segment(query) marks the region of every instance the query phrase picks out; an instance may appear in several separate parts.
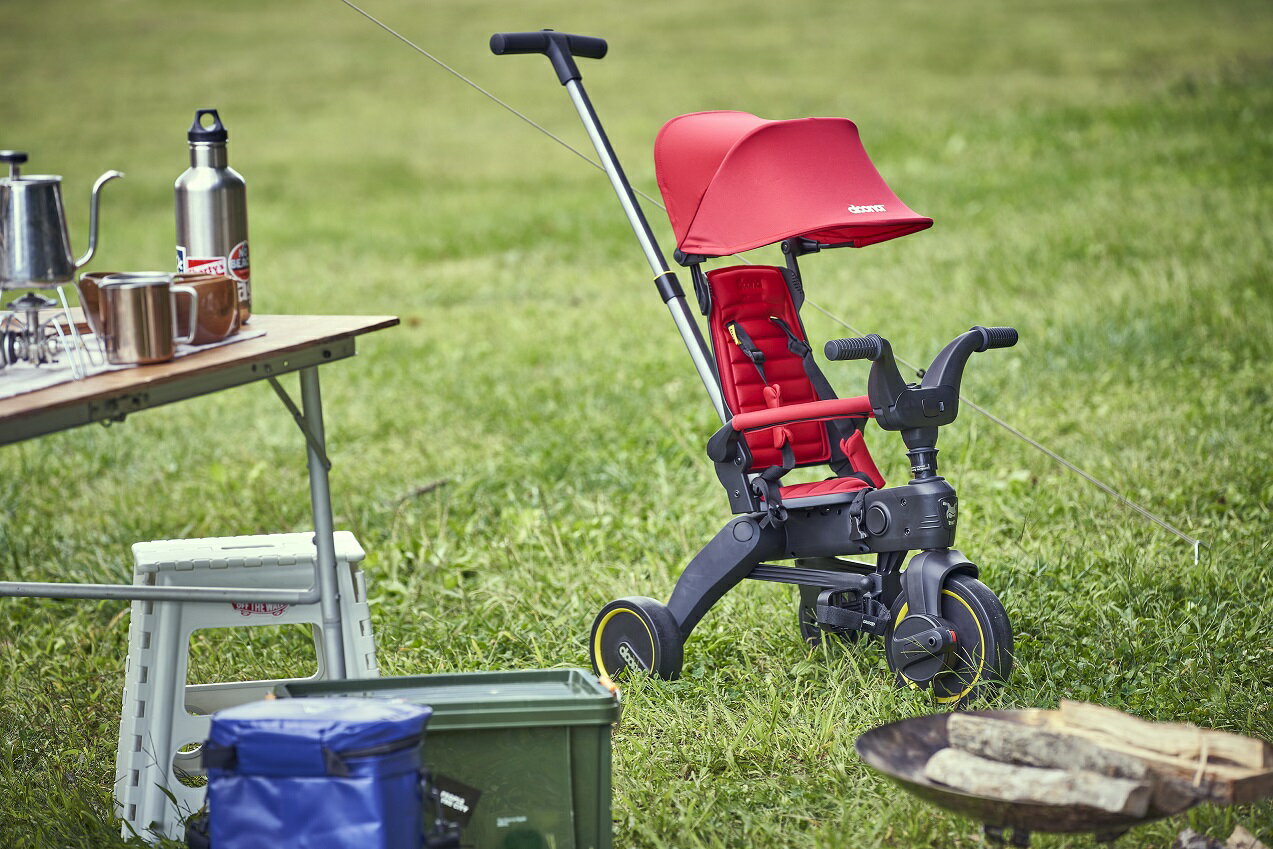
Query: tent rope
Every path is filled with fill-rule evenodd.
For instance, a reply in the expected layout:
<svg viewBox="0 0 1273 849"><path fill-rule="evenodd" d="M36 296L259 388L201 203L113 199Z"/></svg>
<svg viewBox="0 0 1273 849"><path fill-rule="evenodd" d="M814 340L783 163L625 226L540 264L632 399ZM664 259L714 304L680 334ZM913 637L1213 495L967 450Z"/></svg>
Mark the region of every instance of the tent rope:
<svg viewBox="0 0 1273 849"><path fill-rule="evenodd" d="M961 394L961 402L997 425L1087 481L1119 502L1192 546L1195 564L1200 560L1200 549L1206 545L1200 540L1190 536L1173 525L1023 432ZM434 63L598 170L604 173L605 169L599 162L570 144L468 77L349 0L339 0L344 4ZM866 334L813 301L806 298L806 303L858 336ZM645 200L666 212L664 204L634 186L633 191ZM894 354L898 362L922 376L923 369ZM745 263L752 264L744 256L731 254Z"/></svg>

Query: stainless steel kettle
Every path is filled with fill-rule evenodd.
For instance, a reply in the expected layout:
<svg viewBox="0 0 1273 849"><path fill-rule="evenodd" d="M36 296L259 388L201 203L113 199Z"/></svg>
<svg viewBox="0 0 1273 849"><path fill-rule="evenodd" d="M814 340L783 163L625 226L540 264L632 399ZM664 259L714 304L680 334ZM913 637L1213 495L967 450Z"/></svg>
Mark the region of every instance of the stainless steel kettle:
<svg viewBox="0 0 1273 849"><path fill-rule="evenodd" d="M90 261L97 248L99 193L106 182L125 175L118 171L108 171L98 179L92 189L88 252L78 259L73 257L61 195L61 177L48 175L19 176L19 168L28 158L26 152L0 151L0 162L9 163L9 177L0 179L0 289L51 288L72 282L76 270Z"/></svg>

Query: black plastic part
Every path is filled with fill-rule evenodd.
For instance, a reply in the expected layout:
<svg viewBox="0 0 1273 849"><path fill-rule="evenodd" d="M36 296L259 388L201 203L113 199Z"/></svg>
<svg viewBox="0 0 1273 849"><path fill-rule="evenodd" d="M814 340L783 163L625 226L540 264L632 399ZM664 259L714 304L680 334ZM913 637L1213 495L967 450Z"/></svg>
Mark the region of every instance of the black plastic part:
<svg viewBox="0 0 1273 849"><path fill-rule="evenodd" d="M914 556L902 574L903 590L909 605L908 615L925 615L936 617L941 616L941 591L946 582L947 576L956 572L978 577L979 573L978 567L972 563L957 549L924 550Z"/></svg>
<svg viewBox="0 0 1273 849"><path fill-rule="evenodd" d="M785 534L781 526L763 525L757 516L743 516L730 521L689 563L677 581L667 605L679 628L682 638L687 638L701 619L724 594L748 576L761 561L781 558Z"/></svg>
<svg viewBox="0 0 1273 849"><path fill-rule="evenodd" d="M581 79L581 74L574 60L575 56L600 60L606 55L608 48L606 41L600 38L559 32L547 29L536 32L508 33L496 33L490 37L490 50L497 55L542 53L548 56L562 84Z"/></svg>
<svg viewBox="0 0 1273 849"><path fill-rule="evenodd" d="M1013 347L1018 343L1019 335L1015 328L1003 326L993 327L974 326L970 332L977 332L981 334L983 341L982 346L976 350L982 352L989 349Z"/></svg>
<svg viewBox="0 0 1273 849"><path fill-rule="evenodd" d="M904 680L923 685L931 681L946 664L948 654L953 650L956 640L955 632L947 622L939 617L915 613L909 613L902 621L893 623L892 632L886 645L886 651L892 667Z"/></svg>
<svg viewBox="0 0 1273 849"><path fill-rule="evenodd" d="M752 491L747 473L754 461L745 439L727 422L708 440L707 455L713 462L718 479L725 490L733 514L755 513L763 508L758 496Z"/></svg>
<svg viewBox="0 0 1273 849"><path fill-rule="evenodd" d="M758 565L747 575L747 579L771 582L813 586L835 592L849 591L860 594L870 591L874 586L872 575L854 571L828 570L806 568L798 566L782 566Z"/></svg>
<svg viewBox="0 0 1273 849"><path fill-rule="evenodd" d="M864 337L854 337L829 340L824 347L824 355L828 360L840 361L866 359L874 361L882 356L884 339L876 334L871 334Z"/></svg>
<svg viewBox="0 0 1273 849"><path fill-rule="evenodd" d="M704 316L708 316L711 310L712 300L709 282L702 270L700 263L692 263L690 267L692 283L700 313Z"/></svg>
<svg viewBox="0 0 1273 849"><path fill-rule="evenodd" d="M673 258L679 264L686 267L694 265L699 265L709 259L714 258L707 255L687 254L678 248L673 250Z"/></svg>
<svg viewBox="0 0 1273 849"><path fill-rule="evenodd" d="M188 132L188 140L192 142L225 142L228 138L228 133L222 122L216 109L200 109L196 111L194 120ZM211 115L213 119L213 125L209 128L203 127L203 119L204 115Z"/></svg>
<svg viewBox="0 0 1273 849"><path fill-rule="evenodd" d="M594 621L589 642L593 668L596 673L613 679L629 668L636 667L652 675L668 680L679 678L683 660L683 637L669 609L656 600L644 597L626 597L611 602L602 609Z"/></svg>
<svg viewBox="0 0 1273 849"><path fill-rule="evenodd" d="M28 161L28 153L11 150L0 150L0 162L19 165Z"/></svg>
<svg viewBox="0 0 1273 849"><path fill-rule="evenodd" d="M660 296L665 304L673 299L684 297L684 293L677 278L673 272L667 271L655 278L655 284Z"/></svg>

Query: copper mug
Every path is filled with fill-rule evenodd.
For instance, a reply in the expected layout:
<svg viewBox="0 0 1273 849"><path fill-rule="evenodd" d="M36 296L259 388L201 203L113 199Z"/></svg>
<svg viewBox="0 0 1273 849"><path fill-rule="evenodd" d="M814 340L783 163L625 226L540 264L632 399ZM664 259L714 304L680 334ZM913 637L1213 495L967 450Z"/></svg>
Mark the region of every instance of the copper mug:
<svg viewBox="0 0 1273 849"><path fill-rule="evenodd" d="M233 280L224 275L193 273L173 274L174 282L194 289L197 297L196 329L191 344L202 345L220 341L238 332L240 328L238 290ZM99 289L104 279L119 272L94 272L81 275L78 285L81 306L93 333L102 335L102 311ZM184 338L190 336L190 314L186 311L178 311L177 335Z"/></svg>
<svg viewBox="0 0 1273 849"><path fill-rule="evenodd" d="M120 365L140 365L168 361L175 356L177 343L189 343L193 337L192 332L182 336L176 332L178 311L177 301L182 295L189 298L188 314L190 327L195 325L198 300L196 291L188 286L172 284L173 274L160 272L113 273L102 279L98 288L101 330L108 363Z"/></svg>
<svg viewBox="0 0 1273 849"><path fill-rule="evenodd" d="M240 325L240 306L238 286L232 278L223 275L192 273L179 273L174 276L174 283L190 287L195 291L197 304L192 345L203 345L220 341L238 332ZM190 335L189 314L179 310L177 328L178 335Z"/></svg>

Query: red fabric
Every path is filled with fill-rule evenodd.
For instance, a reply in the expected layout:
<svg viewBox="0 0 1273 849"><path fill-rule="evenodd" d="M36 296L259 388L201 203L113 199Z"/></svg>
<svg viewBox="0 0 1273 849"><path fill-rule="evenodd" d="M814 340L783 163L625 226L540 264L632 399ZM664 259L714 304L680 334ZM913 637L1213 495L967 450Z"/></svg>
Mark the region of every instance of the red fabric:
<svg viewBox="0 0 1273 849"><path fill-rule="evenodd" d="M886 482L869 452L866 445L862 431L858 430L847 439L840 442L840 448L855 471L863 473L870 477L875 487L881 489L885 487Z"/></svg>
<svg viewBox="0 0 1273 849"><path fill-rule="evenodd" d="M856 416L871 416L872 412L867 395L852 398L836 399L789 405L776 409L769 409L743 413L734 416L730 425L736 430L743 431L771 427L792 422L819 421Z"/></svg>
<svg viewBox="0 0 1273 849"><path fill-rule="evenodd" d="M679 249L690 254L724 256L801 235L825 244L867 245L926 229L933 221L910 210L886 185L863 148L855 124L844 118L809 118L772 122L741 111L698 112L672 119L659 131L654 148L656 174Z"/></svg>
<svg viewBox="0 0 1273 849"><path fill-rule="evenodd" d="M786 418L774 410L817 401L816 393L805 374L801 360L787 350L787 336L769 316L777 316L798 332L799 319L781 270L770 266L740 266L711 270L707 275L713 305L708 321L725 400L730 410L738 414L755 413ZM824 426L817 422L802 422L782 428L792 449L797 466L825 462L830 459L830 446ZM767 433L750 433L745 436L754 459L753 470L782 464L781 443ZM736 321L765 355L763 366L767 380L776 390L766 386L755 366L730 334L728 325ZM772 408L765 394L781 400L782 408Z"/></svg>
<svg viewBox="0 0 1273 849"><path fill-rule="evenodd" d="M846 477L844 478L834 478L822 481L789 485L780 487L781 498L785 501L790 499L845 492L851 492L865 488L869 485L858 478Z"/></svg>

